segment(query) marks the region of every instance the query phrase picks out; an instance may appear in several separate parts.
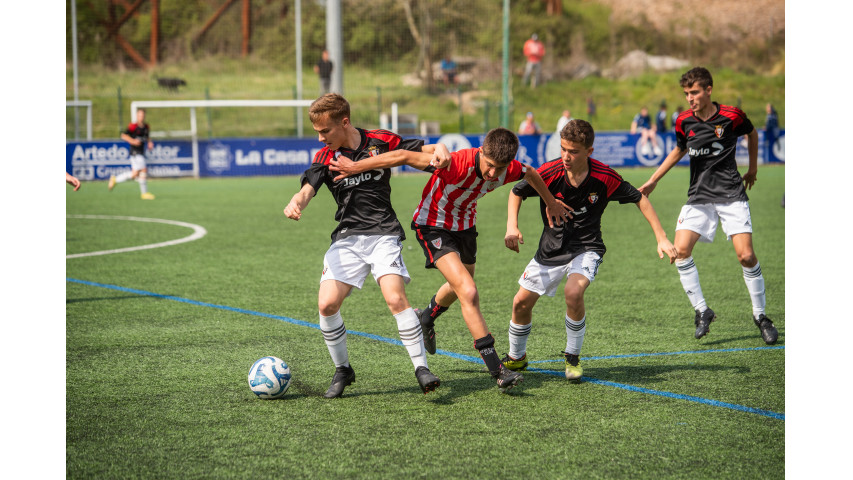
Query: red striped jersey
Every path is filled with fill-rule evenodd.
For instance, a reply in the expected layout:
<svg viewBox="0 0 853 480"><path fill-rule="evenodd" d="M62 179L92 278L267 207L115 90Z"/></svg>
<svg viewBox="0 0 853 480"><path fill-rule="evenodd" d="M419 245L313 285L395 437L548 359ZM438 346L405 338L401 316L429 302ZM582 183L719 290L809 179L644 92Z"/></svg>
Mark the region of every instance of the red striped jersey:
<svg viewBox="0 0 853 480"><path fill-rule="evenodd" d="M479 148L470 148L451 153L452 158L451 163L447 168L435 170L423 190L422 198L413 216L413 222L418 225L438 227L453 231L461 231L475 226L477 200L486 194L502 185L523 179L527 168L514 158L500 177L493 181L484 180L480 168L480 157Z"/></svg>
<svg viewBox="0 0 853 480"><path fill-rule="evenodd" d="M540 213L544 227L534 259L542 265L565 265L582 252L593 251L603 257L606 250L601 231L601 219L604 211L610 201L617 201L621 203L636 203L641 200L642 194L610 167L589 157L588 162L589 173L577 188L569 183L564 166L560 159L545 163L537 170L551 193L558 199L574 210L573 218L561 226L549 227L544 202L540 198ZM513 193L525 199L531 196L540 196L526 181L521 181L512 189Z"/></svg>
<svg viewBox="0 0 853 480"><path fill-rule="evenodd" d="M677 118L675 128L677 146L689 155L690 163L690 182L688 192L688 204L697 204L718 202L724 203L749 200L737 165L735 156L738 138L749 133L755 128L744 112L736 107L714 103L717 112L706 121L702 121L694 115L692 110L688 109Z"/></svg>
<svg viewBox="0 0 853 480"><path fill-rule="evenodd" d="M392 207L390 197L391 192L390 181L391 172L389 168L366 171L356 176L347 177L338 181L333 180L339 173L328 170L331 159L344 156L356 161L397 149L420 151L424 140L414 139L403 139L398 135L386 130L366 130L358 128L362 138L356 150L342 147L335 152L326 147L317 152L311 166L301 175L301 184L310 183L317 193L324 183L331 192L337 204L335 219L339 223L331 235L332 242L353 235L397 235L405 239L404 231Z"/></svg>

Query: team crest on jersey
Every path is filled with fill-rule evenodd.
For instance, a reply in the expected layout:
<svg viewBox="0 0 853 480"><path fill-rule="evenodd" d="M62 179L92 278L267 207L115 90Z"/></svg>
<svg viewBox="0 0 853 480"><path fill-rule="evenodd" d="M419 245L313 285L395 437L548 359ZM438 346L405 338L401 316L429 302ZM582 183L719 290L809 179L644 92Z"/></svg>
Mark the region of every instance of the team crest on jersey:
<svg viewBox="0 0 853 480"><path fill-rule="evenodd" d="M716 138L721 138L724 132L724 128L722 125L718 125L714 127L715 135L718 137Z"/></svg>
<svg viewBox="0 0 853 480"><path fill-rule="evenodd" d="M431 241L431 242L433 246L437 249L441 249L442 242L441 238L437 238Z"/></svg>
<svg viewBox="0 0 853 480"><path fill-rule="evenodd" d="M368 147L367 151L368 155L372 157L376 156L380 154L379 147L374 145L375 146L372 146Z"/></svg>
<svg viewBox="0 0 853 480"><path fill-rule="evenodd" d="M599 197L597 193L598 192L594 192L590 193L588 198L590 203L594 205L597 201Z"/></svg>

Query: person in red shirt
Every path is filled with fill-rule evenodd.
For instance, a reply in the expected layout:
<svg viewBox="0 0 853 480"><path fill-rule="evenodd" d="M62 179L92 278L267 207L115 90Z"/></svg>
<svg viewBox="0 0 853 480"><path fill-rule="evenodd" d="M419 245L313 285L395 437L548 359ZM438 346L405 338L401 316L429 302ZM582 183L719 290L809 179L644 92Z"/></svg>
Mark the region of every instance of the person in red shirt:
<svg viewBox="0 0 853 480"><path fill-rule="evenodd" d="M497 128L488 132L481 147L452 152L450 162L445 168L417 167L433 173L423 190L422 198L413 215L412 227L426 257L426 268L437 268L447 281L432 298L428 307L419 312L427 352L434 354L436 350L434 323L436 318L458 299L460 303L463 318L474 340L474 345L502 393L523 381L522 375L503 366L494 348L494 339L489 331L480 309L479 293L473 278L477 250L476 211L477 199L503 185L525 179L547 203L550 222L561 224L570 212L553 197L534 168L522 164L515 159L519 144L518 136L506 128ZM413 166L422 165L431 158L430 154L400 150L355 162L342 158L333 162L332 170L341 172L341 178L378 168L408 164Z"/></svg>
<svg viewBox="0 0 853 480"><path fill-rule="evenodd" d="M541 83L541 61L545 54L545 48L543 43L538 39L538 35L534 33L525 43L523 49L523 53L527 60L525 67L522 85L527 85L529 78L531 88L534 88Z"/></svg>

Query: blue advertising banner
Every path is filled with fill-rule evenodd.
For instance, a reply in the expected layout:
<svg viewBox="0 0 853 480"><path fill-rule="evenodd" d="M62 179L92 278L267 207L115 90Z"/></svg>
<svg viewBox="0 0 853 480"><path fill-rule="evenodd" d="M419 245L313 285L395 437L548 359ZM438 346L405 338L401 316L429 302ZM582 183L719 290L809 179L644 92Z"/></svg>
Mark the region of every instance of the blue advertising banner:
<svg viewBox="0 0 853 480"><path fill-rule="evenodd" d="M299 175L308 167L322 144L313 137L309 139L219 139L191 141L155 141L154 149L147 153L149 175L159 177L198 176L202 177L223 176ZM129 150L126 142L114 141L66 142L66 171L82 180L103 180L130 169ZM657 135L657 148L641 146L639 134L604 132L596 134L592 157L608 165L616 167L658 166L675 145L675 136L671 131ZM558 134L520 135L519 161L537 167L560 156L560 140ZM784 164L784 131L780 131L778 137L765 139L765 132L759 129L759 163ZM443 143L452 151L481 146L484 135L445 134L438 136L423 137L427 143ZM749 164L745 138L738 145L736 154L739 165ZM689 157L685 156L678 165L689 165Z"/></svg>

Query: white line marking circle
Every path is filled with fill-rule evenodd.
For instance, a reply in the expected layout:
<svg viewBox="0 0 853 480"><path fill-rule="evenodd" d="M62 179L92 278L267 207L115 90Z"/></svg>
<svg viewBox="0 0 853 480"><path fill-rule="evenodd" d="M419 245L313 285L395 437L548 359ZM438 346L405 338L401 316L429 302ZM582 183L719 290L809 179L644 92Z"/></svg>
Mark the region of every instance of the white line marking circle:
<svg viewBox="0 0 853 480"><path fill-rule="evenodd" d="M189 228L195 231L190 235L180 239L152 244L116 249L66 255L66 259L121 253L157 248L175 245L197 240L205 236L207 232L206 229L198 225L177 221L161 219L123 216L95 215L66 215L66 218L89 219L122 220L159 223L174 225Z"/></svg>

